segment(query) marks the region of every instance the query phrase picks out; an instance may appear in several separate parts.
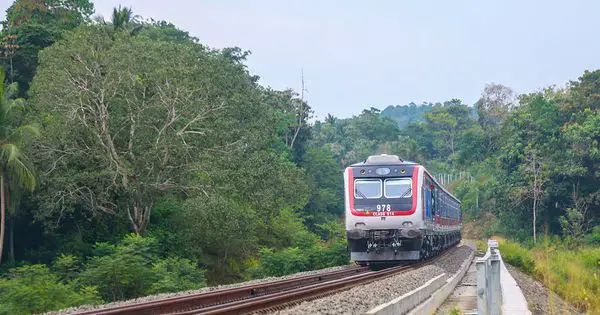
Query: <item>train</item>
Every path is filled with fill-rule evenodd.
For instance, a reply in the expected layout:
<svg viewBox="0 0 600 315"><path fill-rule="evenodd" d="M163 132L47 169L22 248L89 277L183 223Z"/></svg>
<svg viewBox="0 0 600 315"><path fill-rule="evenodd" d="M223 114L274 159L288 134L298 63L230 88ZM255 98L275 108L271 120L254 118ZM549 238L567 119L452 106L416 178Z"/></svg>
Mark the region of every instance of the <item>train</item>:
<svg viewBox="0 0 600 315"><path fill-rule="evenodd" d="M344 169L345 219L346 236L351 260L360 265L373 265L379 263L395 263L425 260L438 255L446 249L460 242L462 222L461 202L441 185L427 170L424 166L414 162L403 160L396 155L380 154L370 156L364 161L350 165Z"/></svg>

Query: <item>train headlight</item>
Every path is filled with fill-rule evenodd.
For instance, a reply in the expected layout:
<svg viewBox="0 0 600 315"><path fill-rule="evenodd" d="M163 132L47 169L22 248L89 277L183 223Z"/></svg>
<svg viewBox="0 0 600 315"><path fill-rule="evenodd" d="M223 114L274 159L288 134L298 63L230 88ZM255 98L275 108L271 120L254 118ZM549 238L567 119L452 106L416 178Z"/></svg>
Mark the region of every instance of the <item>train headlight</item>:
<svg viewBox="0 0 600 315"><path fill-rule="evenodd" d="M376 174L381 175L386 175L390 173L390 169L388 168L380 168L376 169Z"/></svg>

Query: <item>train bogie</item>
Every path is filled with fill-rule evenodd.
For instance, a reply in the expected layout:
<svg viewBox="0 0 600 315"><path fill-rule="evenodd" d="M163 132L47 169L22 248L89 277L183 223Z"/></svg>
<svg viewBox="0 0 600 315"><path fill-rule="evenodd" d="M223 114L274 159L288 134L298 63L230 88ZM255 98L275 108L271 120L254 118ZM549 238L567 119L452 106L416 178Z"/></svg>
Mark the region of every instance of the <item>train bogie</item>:
<svg viewBox="0 0 600 315"><path fill-rule="evenodd" d="M351 259L361 264L376 262L407 261L421 260L433 256L460 240L460 228L461 224L460 201L438 184L422 165L404 161L393 155L369 156L365 162L354 164L346 168L344 175L346 230Z"/></svg>

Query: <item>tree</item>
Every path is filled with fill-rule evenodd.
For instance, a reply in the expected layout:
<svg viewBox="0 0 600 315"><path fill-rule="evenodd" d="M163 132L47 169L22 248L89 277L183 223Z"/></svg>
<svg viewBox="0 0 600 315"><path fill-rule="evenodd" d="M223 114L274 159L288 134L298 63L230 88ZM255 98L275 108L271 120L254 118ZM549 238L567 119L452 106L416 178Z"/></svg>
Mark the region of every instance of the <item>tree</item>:
<svg viewBox="0 0 600 315"><path fill-rule="evenodd" d="M49 46L62 37L64 31L71 30L88 20L94 10L93 4L88 0L16 0L6 11L6 21L3 22L2 37L10 36L15 38L10 42L12 48L16 48L10 52L8 58L4 59L4 69L10 69L10 82L18 82L20 96L25 96L31 82L36 72L39 51Z"/></svg>
<svg viewBox="0 0 600 315"><path fill-rule="evenodd" d="M533 203L532 207L533 229L533 234L534 244L537 240L536 235L536 225L537 221L536 218L540 202L545 193L545 187L548 180L548 176L547 165L537 150L533 148L526 149L526 163L523 168L524 173L529 186L526 191L527 195L532 199Z"/></svg>
<svg viewBox="0 0 600 315"><path fill-rule="evenodd" d="M443 106L436 106L430 111L425 114L426 121L431 132L438 137L436 140L439 154L448 156L456 154L456 141L463 131L471 127L473 123L470 116L471 111L469 107L462 104L460 100L456 99L450 100L452 101L445 102Z"/></svg>
<svg viewBox="0 0 600 315"><path fill-rule="evenodd" d="M107 34L101 26L91 26L80 29L41 53L40 68L31 90L34 105L40 108L36 118L45 124L44 141L39 142L37 148L44 157L40 160L41 165L49 165L47 180L52 181L52 187L41 197L46 209L60 213L82 208L115 215L121 208L128 219L134 232L144 234L148 225L153 204L163 194L169 191L184 195L206 193L209 183L193 179L202 171L202 156L224 152L235 146L248 146L257 123L248 119L261 110L253 83L243 67L217 52L207 52L202 46L177 44L152 40L123 33Z"/></svg>
<svg viewBox="0 0 600 315"><path fill-rule="evenodd" d="M121 30L127 28L131 24L137 22L137 17L134 16L131 8L125 7L121 8L120 4L118 8L113 8L113 14L112 12L111 22L114 30Z"/></svg>
<svg viewBox="0 0 600 315"><path fill-rule="evenodd" d="M504 122L508 117L509 111L515 107L516 101L516 97L514 91L510 88L500 84L491 83L486 85L481 95L481 97L475 104L475 108L477 109L478 121L484 132L486 138L485 147L489 153L493 152L497 149L496 145L500 134L500 130Z"/></svg>
<svg viewBox="0 0 600 315"><path fill-rule="evenodd" d="M303 99L303 93L299 94L290 89L279 91L268 88L262 91L264 101L276 111L270 112L278 116L278 120L279 124L275 126L286 147L292 152L294 161L299 161L304 153L309 135L309 131L308 120L312 112L310 107Z"/></svg>
<svg viewBox="0 0 600 315"><path fill-rule="evenodd" d="M309 201L304 208L303 213L303 217L307 226L314 231L318 223L325 222L343 214L343 181L339 180L340 169L336 161L332 158L332 154L325 149L315 148L309 148L305 154L301 165L305 170L307 174L309 186L311 190Z"/></svg>
<svg viewBox="0 0 600 315"><path fill-rule="evenodd" d="M36 181L31 166L28 165L27 158L22 151L22 147L29 137L38 135L38 130L34 125L26 124L20 126L16 125L17 120L15 114L16 110L22 108L23 103L23 99L10 99L17 93L17 84L14 83L5 88L4 84L5 80L5 72L0 68L0 173L0 262L1 262L4 245L6 206L12 206L9 200L12 191L21 188L33 191L36 185ZM13 254L14 252L11 247L11 258L14 258Z"/></svg>

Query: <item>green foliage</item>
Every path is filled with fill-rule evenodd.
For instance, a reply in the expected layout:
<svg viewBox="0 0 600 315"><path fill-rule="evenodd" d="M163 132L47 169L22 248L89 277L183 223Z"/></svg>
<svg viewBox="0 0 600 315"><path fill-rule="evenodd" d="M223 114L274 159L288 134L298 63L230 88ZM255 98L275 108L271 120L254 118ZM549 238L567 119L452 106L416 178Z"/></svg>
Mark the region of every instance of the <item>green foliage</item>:
<svg viewBox="0 0 600 315"><path fill-rule="evenodd" d="M476 240L476 248L477 250L482 252L486 252L488 246L486 242L482 240Z"/></svg>
<svg viewBox="0 0 600 315"><path fill-rule="evenodd" d="M313 148L309 148L306 152L300 165L303 167L308 177L308 185L312 188L310 198L303 211L303 217L307 225L314 231L318 222L325 222L340 216L343 212L343 182L339 178L340 169L338 163L332 158L332 154L328 149Z"/></svg>
<svg viewBox="0 0 600 315"><path fill-rule="evenodd" d="M594 227L590 234L585 236L585 242L590 246L600 246L600 225L598 225Z"/></svg>
<svg viewBox="0 0 600 315"><path fill-rule="evenodd" d="M272 276L281 276L294 273L348 264L349 258L345 239L337 238L333 239L328 242L320 241L316 236L309 234L301 233L302 236L296 239L293 246L277 250L270 248L261 248L259 254L258 265L249 269L250 275L257 278ZM312 238L312 243L309 239Z"/></svg>
<svg viewBox="0 0 600 315"><path fill-rule="evenodd" d="M340 166L346 166L352 163L364 160L367 156L381 151L380 146L383 143L398 140L399 129L396 123L392 119L381 116L379 110L375 108L371 108L363 111L360 115L347 119L339 119L332 117L323 123L317 122L313 128L313 138L310 143L314 147L324 147L330 150Z"/></svg>
<svg viewBox="0 0 600 315"><path fill-rule="evenodd" d="M20 89L20 95L25 96L30 83L36 73L38 54L41 50L51 45L63 36L63 32L73 29L88 19L94 11L93 4L88 0L49 0L39 1L17 0L6 10L6 20L1 34L4 39L6 35L16 36L14 41L8 43L17 47L6 51L8 58L3 58L3 65L9 74L10 82L17 82Z"/></svg>
<svg viewBox="0 0 600 315"><path fill-rule="evenodd" d="M31 89L32 101L38 110L31 117L44 125L44 138L35 146L40 155L38 161L47 173L45 190L38 196L49 212L39 214L41 218L54 213L70 213L82 208L95 212L113 214L122 208L134 231L141 234L145 233L153 204L167 193L202 193L210 183L194 181L195 173L204 171L198 162L204 159L214 159L223 152L234 153L234 149L254 149L249 143L263 140L251 138L258 133L263 133L264 126L244 117L254 117L267 108L258 102L258 94L244 68L217 52L210 52L199 46L157 41L120 32L108 33L103 26L93 25L78 29L40 54L40 66ZM52 197L57 195L64 196L58 204ZM233 146L242 142L249 146ZM55 95L56 88L64 92ZM79 113L72 117L69 113Z"/></svg>
<svg viewBox="0 0 600 315"><path fill-rule="evenodd" d="M600 259L600 248L594 247L583 247L576 249L570 249L568 244L564 243L557 237L548 237L542 242L532 249L527 249L516 243L508 241L500 242L500 253L505 261L522 269L542 282L547 287L553 290L563 297L566 301L576 306L581 310L594 311L600 308L600 291L598 270Z"/></svg>
<svg viewBox="0 0 600 315"><path fill-rule="evenodd" d="M535 268L534 259L529 250L520 246L518 243L508 241L506 242L501 242L499 248L502 255L503 260L512 265L520 268L529 274L533 273Z"/></svg>
<svg viewBox="0 0 600 315"><path fill-rule="evenodd" d="M188 32L180 29L171 23L164 21L152 21L148 24L145 24L143 28L140 32L138 36L144 36L149 38L152 40L164 41L176 43L180 44L193 43L198 43L198 38L190 36Z"/></svg>
<svg viewBox="0 0 600 315"><path fill-rule="evenodd" d="M424 103L420 105L416 105L416 104L412 102L407 105L398 105L394 106L390 105L380 112L382 117L388 117L392 119L398 123L399 128L404 128L411 124L425 121L424 116L435 104L429 103Z"/></svg>
<svg viewBox="0 0 600 315"><path fill-rule="evenodd" d="M31 265L12 269L9 272L8 277L0 280L0 295L2 298L0 302L0 311L9 314L24 314L39 313L84 304L97 304L102 302L95 286L83 286L78 289L70 282L62 282L58 275L54 274L44 265Z"/></svg>
<svg viewBox="0 0 600 315"><path fill-rule="evenodd" d="M152 272L154 275L158 275L158 280L151 284L148 293L154 294L166 292L175 292L196 289L206 286L206 282L203 270L198 269L195 263L187 259L177 258L166 258L155 263L152 267Z"/></svg>
<svg viewBox="0 0 600 315"><path fill-rule="evenodd" d="M278 250L271 248L261 248L259 252L257 265L249 269L249 273L253 277L280 276L298 272L348 264L349 260L345 235L341 233L344 228L342 222L328 221L327 223L317 225L317 229L321 231L325 236L326 242L313 233L305 229L297 230L292 236L292 243L287 247Z"/></svg>
<svg viewBox="0 0 600 315"><path fill-rule="evenodd" d="M310 270L310 257L303 249L296 247L288 248L280 250L274 250L270 248L262 248L259 252L259 269L250 271L255 277L260 278L268 276L281 276L294 273Z"/></svg>
<svg viewBox="0 0 600 315"><path fill-rule="evenodd" d="M104 299L112 301L142 296L147 292L152 284L155 275L152 269L152 262L156 260L156 244L153 238L143 238L138 236L130 235L124 239L122 243L116 246L112 245L100 244L99 251L105 255L93 257L87 264L84 271L80 274L79 281L85 285L89 285L93 284L98 286L98 291Z"/></svg>
<svg viewBox="0 0 600 315"><path fill-rule="evenodd" d="M55 261L52 266L52 270L58 275L61 281L70 281L75 279L81 270L79 258L73 255L69 255L61 254Z"/></svg>
<svg viewBox="0 0 600 315"><path fill-rule="evenodd" d="M459 308L455 306L456 307L454 307L448 311L448 315L461 315L464 313L459 309L461 308Z"/></svg>
<svg viewBox="0 0 600 315"><path fill-rule="evenodd" d="M185 201L183 213L178 224L181 247L187 251L191 258L201 260L212 271L208 276L210 281L219 280L226 282L230 276L239 277L241 272L239 263L256 251L258 241L257 230L260 223L257 219L255 212L245 204L236 202L230 199L218 196L207 198L199 197Z"/></svg>
<svg viewBox="0 0 600 315"><path fill-rule="evenodd" d="M105 300L113 301L127 299L146 295L152 293L173 292L199 288L206 285L204 277L204 271L199 269L196 264L189 260L175 257L160 258L157 240L151 237L143 237L132 234L127 236L117 245L113 245L102 243L96 244L96 256L91 258L85 265L84 270L78 275L76 282L81 285L94 285Z"/></svg>

